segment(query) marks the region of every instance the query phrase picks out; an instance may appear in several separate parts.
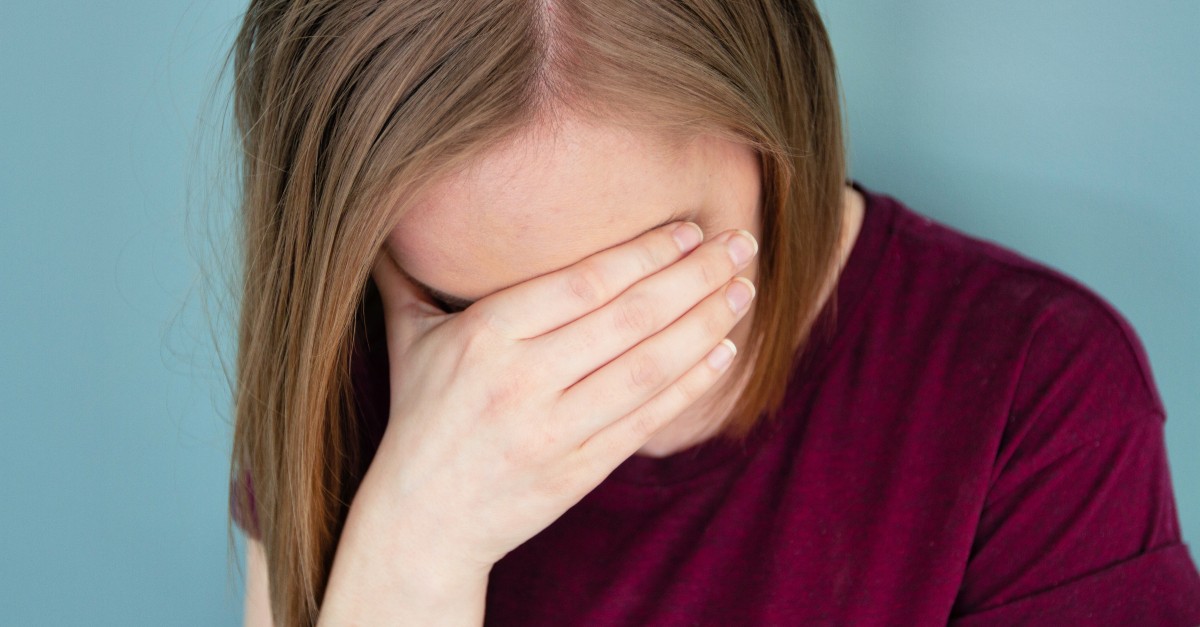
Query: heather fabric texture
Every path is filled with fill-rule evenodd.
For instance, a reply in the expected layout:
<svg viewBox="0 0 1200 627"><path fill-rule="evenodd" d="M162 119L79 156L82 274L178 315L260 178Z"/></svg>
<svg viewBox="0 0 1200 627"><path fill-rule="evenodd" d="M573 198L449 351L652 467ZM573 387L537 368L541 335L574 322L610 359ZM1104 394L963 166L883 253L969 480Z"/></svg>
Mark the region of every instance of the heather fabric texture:
<svg viewBox="0 0 1200 627"><path fill-rule="evenodd" d="M494 565L489 584L485 624L491 626L584 625L960 625L1200 625L1200 575L1181 537L1164 442L1165 414L1141 340L1113 305L1068 276L989 241L966 235L855 183L868 200L865 221L834 293L838 306L824 308L813 341L795 357L785 407L775 422L763 424L742 447L712 439L663 458L633 455L557 521ZM377 448L388 404L386 351L381 342L363 340L356 361L356 387L370 445Z"/></svg>

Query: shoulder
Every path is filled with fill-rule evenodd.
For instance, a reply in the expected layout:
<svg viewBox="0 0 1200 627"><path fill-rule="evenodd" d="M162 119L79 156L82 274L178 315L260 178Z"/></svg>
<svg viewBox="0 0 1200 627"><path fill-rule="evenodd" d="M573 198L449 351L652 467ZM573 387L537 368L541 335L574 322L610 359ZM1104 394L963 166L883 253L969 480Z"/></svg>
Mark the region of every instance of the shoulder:
<svg viewBox="0 0 1200 627"><path fill-rule="evenodd" d="M866 393L898 387L882 406L896 413L896 433L921 432L922 438L888 440L919 447L924 465L946 472L963 507L965 545L970 546L952 616L952 624L1060 624L1101 619L1114 623L1182 624L1200 611L1195 601L1200 580L1181 540L1168 473L1163 428L1166 416L1142 342L1125 315L1094 289L1066 273L1008 247L938 222L888 196L876 195L876 233L886 233L854 324L862 362L876 369L854 380L880 383L856 388Z"/></svg>
<svg viewBox="0 0 1200 627"><path fill-rule="evenodd" d="M1136 421L1166 418L1143 343L1129 321L1110 301L1078 279L1007 246L964 231L923 214L890 196L868 191L868 243L857 263L870 268L846 292L862 294L845 324L852 341L852 350L883 384L891 403L919 397L941 409L923 415L941 425L968 418L989 448L1002 439L999 456L1020 443L1027 452L1036 447L1040 456L1053 455Z"/></svg>
<svg viewBox="0 0 1200 627"><path fill-rule="evenodd" d="M1062 270L1026 255L1015 248L962 230L930 217L887 195L873 193L874 207L885 207L886 224L891 236L883 264L893 275L890 280L903 286L907 304L927 298L941 306L952 303L957 311L970 314L998 327L994 330L1024 328L1025 339L1076 344L1083 339L1102 340L1129 353L1149 379L1149 362L1135 329L1119 309L1093 288Z"/></svg>
<svg viewBox="0 0 1200 627"><path fill-rule="evenodd" d="M920 278L924 275L941 276L941 290L949 293L970 292L980 313L1019 314L1025 320L1041 324L1051 317L1064 324L1075 324L1077 329L1097 331L1102 328L1128 342L1137 343L1136 334L1127 319L1114 305L1090 286L1064 271L1027 255L1008 245L956 228L922 213L889 196L884 196L893 214L891 228L895 236L895 255L903 259L904 266Z"/></svg>
<svg viewBox="0 0 1200 627"><path fill-rule="evenodd" d="M961 230L927 216L886 195L881 202L889 204L891 236L886 257L875 285L894 282L902 288L889 287L898 309L918 311L906 325L923 339L913 350L944 351L949 355L947 368L966 367L979 376L998 378L1004 411L998 414L1004 434L1000 453L1037 449L1040 457L1057 455L1136 422L1165 420L1165 412L1141 338L1120 310L1095 290L1069 274L1004 245Z"/></svg>

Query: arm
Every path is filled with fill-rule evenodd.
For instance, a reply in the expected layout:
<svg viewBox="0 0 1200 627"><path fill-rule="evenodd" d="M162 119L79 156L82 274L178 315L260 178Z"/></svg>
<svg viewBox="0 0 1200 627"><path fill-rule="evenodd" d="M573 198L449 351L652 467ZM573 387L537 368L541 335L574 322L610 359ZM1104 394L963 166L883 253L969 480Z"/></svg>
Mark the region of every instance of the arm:
<svg viewBox="0 0 1200 627"><path fill-rule="evenodd" d="M447 580L439 592L432 589L415 591L410 596L397 593L396 587L386 584L386 580L394 571L378 560L371 561L371 556L350 555L352 548L338 551L336 564L325 599L326 604L318 621L324 625L482 625L487 588L487 574L470 579ZM271 617L271 604L263 543L253 538L246 538L246 587L244 627L276 627ZM369 575L366 584L346 582L351 573ZM349 524L340 547L349 547L348 536L360 537L361 533L350 533ZM379 599L392 599L392 609L384 607ZM432 585L433 577L425 577L421 583ZM434 566L431 561L419 561L426 566ZM389 571L369 571L372 567Z"/></svg>
<svg viewBox="0 0 1200 627"><path fill-rule="evenodd" d="M999 448L991 486L979 517L974 540L950 621L956 627L1023 625L1200 625L1200 577L1182 540L1171 482L1164 436L1165 413L1142 344L1129 324L1105 301L1077 291L1063 295L1032 333Z"/></svg>
<svg viewBox="0 0 1200 627"><path fill-rule="evenodd" d="M396 517L374 516L369 506L370 472L351 508L335 554L334 561L317 625L403 625L473 627L483 624L489 570L453 567L450 560L442 559L434 541L440 535L434 530L416 529ZM428 539L419 543L403 541L407 539Z"/></svg>

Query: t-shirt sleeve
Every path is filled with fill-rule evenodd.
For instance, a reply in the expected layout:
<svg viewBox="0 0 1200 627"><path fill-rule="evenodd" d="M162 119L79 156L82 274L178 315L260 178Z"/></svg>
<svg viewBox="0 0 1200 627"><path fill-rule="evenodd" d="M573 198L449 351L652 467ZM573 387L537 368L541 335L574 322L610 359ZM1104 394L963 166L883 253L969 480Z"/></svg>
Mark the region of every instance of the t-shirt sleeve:
<svg viewBox="0 0 1200 627"><path fill-rule="evenodd" d="M238 478L231 480L230 485L230 514L234 523L243 530L247 537L258 540L262 539L259 524L251 472L247 469L243 469Z"/></svg>
<svg viewBox="0 0 1200 627"><path fill-rule="evenodd" d="M1081 287L1064 296L1035 324L1018 379L964 576L949 620L954 627L1014 625L1200 625L1200 576L1181 536L1164 439L1165 413L1141 342L1126 320L1108 303Z"/></svg>

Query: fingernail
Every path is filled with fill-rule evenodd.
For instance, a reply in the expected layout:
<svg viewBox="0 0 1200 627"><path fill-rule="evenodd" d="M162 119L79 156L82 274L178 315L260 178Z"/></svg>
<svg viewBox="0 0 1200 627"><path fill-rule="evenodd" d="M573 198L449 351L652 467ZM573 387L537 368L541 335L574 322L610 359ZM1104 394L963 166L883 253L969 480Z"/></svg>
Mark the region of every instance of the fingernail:
<svg viewBox="0 0 1200 627"><path fill-rule="evenodd" d="M736 353L736 347L730 339L725 338L711 351L707 357L707 362L711 368L719 372L724 370L729 364Z"/></svg>
<svg viewBox="0 0 1200 627"><path fill-rule="evenodd" d="M726 295L727 301L731 309L736 313L741 313L747 306L754 296L756 291L752 283L744 277L737 277L729 286L726 291Z"/></svg>
<svg viewBox="0 0 1200 627"><path fill-rule="evenodd" d="M758 252L758 244L752 235L747 230L739 229L734 235L729 238L727 244L730 256L737 267L741 268Z"/></svg>
<svg viewBox="0 0 1200 627"><path fill-rule="evenodd" d="M681 252L688 252L697 246L703 240L703 233L701 228L696 224L692 222L686 222L676 227L673 232L673 237Z"/></svg>

